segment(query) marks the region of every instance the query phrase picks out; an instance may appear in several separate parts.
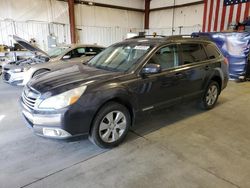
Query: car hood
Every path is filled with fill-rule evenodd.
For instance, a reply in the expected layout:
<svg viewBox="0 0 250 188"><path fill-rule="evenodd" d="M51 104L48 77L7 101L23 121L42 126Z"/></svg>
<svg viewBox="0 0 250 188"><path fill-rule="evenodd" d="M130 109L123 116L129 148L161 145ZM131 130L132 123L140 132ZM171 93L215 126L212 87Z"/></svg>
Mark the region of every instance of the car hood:
<svg viewBox="0 0 250 188"><path fill-rule="evenodd" d="M29 65L27 64L23 64L19 65L7 63L3 65L3 68L10 70L13 70L22 68L29 67Z"/></svg>
<svg viewBox="0 0 250 188"><path fill-rule="evenodd" d="M37 52L42 54L46 56L47 57L49 57L49 55L45 52L39 48L30 44L29 42L15 35L13 35L13 39L24 48L33 53L36 53Z"/></svg>
<svg viewBox="0 0 250 188"><path fill-rule="evenodd" d="M84 65L75 65L68 68L62 69L52 72L41 75L36 77L31 80L28 84L29 87L32 88L42 94L56 90L56 93L60 93L77 87L81 85L87 85L92 84L99 81L105 81L109 79L113 79L115 77L122 73L120 73L107 71L105 70L98 69Z"/></svg>

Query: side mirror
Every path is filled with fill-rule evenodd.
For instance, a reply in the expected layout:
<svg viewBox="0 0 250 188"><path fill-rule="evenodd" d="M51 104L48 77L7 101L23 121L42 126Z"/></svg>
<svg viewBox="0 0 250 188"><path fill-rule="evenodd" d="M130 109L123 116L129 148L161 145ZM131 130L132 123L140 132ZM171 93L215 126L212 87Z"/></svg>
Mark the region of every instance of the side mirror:
<svg viewBox="0 0 250 188"><path fill-rule="evenodd" d="M161 66L158 64L147 64L144 68L143 66L142 73L143 74L153 74L161 72Z"/></svg>
<svg viewBox="0 0 250 188"><path fill-rule="evenodd" d="M64 55L62 59L67 60L65 59L70 59L71 56L69 55L65 55L65 57Z"/></svg>

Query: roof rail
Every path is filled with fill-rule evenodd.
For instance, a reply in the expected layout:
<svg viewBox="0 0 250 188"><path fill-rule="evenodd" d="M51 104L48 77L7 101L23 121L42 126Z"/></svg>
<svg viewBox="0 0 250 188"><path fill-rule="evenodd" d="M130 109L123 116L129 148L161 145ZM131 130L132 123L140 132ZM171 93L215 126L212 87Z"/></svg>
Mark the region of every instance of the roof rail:
<svg viewBox="0 0 250 188"><path fill-rule="evenodd" d="M175 35L167 37L167 39L171 40L178 39L191 39L206 40L210 40L212 39L208 36L201 35L195 34L191 34L193 35Z"/></svg>
<svg viewBox="0 0 250 188"><path fill-rule="evenodd" d="M127 39L135 39L139 38L137 39L142 38L150 38L148 37L155 38L164 38L168 36L162 35L140 35L142 36L138 35L140 36L135 36Z"/></svg>
<svg viewBox="0 0 250 188"><path fill-rule="evenodd" d="M173 36L168 36L168 39L179 39L190 38L194 38L190 35L171 35Z"/></svg>

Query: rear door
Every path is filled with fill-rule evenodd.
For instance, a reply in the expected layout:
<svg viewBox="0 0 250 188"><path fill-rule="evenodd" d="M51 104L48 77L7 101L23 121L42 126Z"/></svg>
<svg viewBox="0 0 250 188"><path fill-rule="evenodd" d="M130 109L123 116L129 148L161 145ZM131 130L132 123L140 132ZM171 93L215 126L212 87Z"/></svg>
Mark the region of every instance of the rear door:
<svg viewBox="0 0 250 188"><path fill-rule="evenodd" d="M182 93L183 98L194 98L200 96L203 91L205 86L206 80L211 70L210 63L210 62L207 57L206 53L202 44L189 42L190 43L182 43L180 44L181 54L181 67L184 80L183 84L186 86L182 88L181 94Z"/></svg>

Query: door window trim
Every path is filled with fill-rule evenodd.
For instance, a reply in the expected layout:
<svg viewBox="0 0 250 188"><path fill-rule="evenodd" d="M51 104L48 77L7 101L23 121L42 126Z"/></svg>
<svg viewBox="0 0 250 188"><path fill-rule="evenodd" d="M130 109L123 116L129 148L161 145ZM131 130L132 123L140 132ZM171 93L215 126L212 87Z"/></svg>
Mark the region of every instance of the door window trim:
<svg viewBox="0 0 250 188"><path fill-rule="evenodd" d="M166 44L156 47L156 48L153 52L140 69L139 74L140 74L142 70L148 63L153 56L161 49L171 45L176 45L178 51L180 50L179 43L172 43L174 42ZM180 67L180 65L178 65L178 66L165 69L164 69L159 73L153 74L156 75L163 73L161 72L165 72L169 71L174 70ZM181 57L180 54L178 54L179 62Z"/></svg>
<svg viewBox="0 0 250 188"><path fill-rule="evenodd" d="M205 63L210 61L208 58L206 51L204 47L203 43L199 43L191 41L187 41L189 42L181 42L179 43L180 47L181 61L181 66L186 67L184 66L196 65ZM181 45L184 44L199 44L203 49L207 59L202 61L194 62L187 64L183 64L183 54L182 47Z"/></svg>

